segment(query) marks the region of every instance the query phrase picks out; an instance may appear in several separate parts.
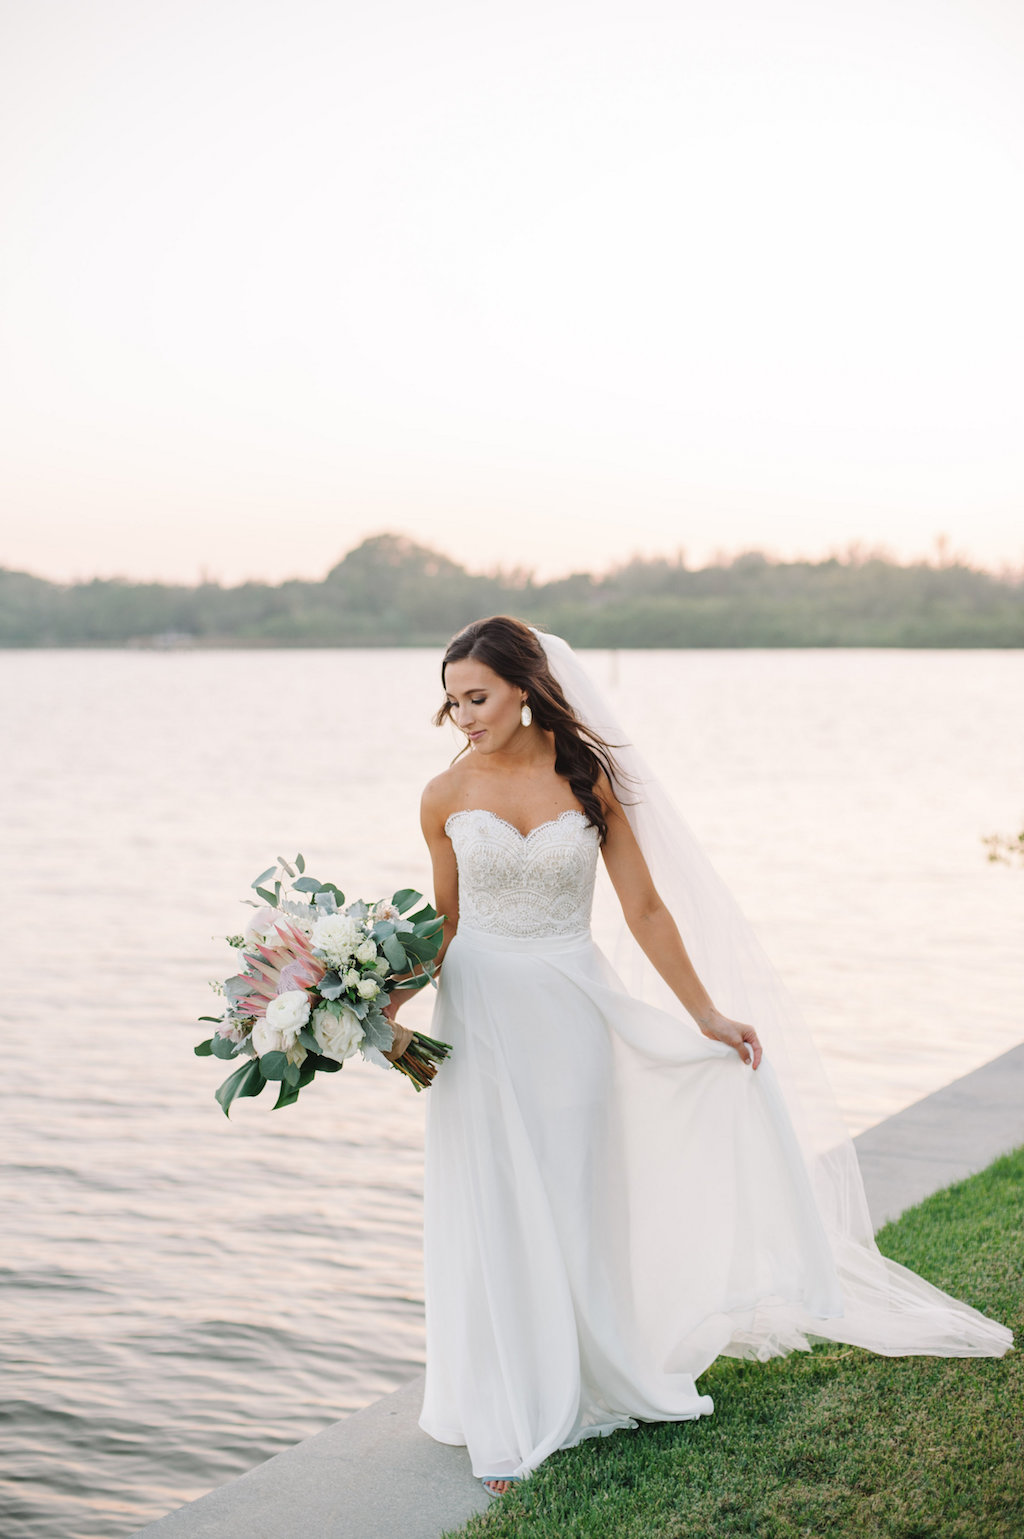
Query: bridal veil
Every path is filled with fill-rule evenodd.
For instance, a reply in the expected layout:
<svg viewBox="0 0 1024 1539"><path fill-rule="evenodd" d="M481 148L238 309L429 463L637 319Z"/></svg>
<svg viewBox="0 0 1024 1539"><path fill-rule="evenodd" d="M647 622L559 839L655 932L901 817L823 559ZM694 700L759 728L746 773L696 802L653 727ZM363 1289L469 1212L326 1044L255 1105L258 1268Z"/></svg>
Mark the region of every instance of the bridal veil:
<svg viewBox="0 0 1024 1539"><path fill-rule="evenodd" d="M782 1318L771 1312L723 1349L734 1354L765 1356L820 1338L851 1343L885 1355L999 1356L1013 1344L1010 1331L881 1254L876 1246L856 1154L801 1012L762 948L753 929L677 808L616 719L609 703L571 647L560 637L538 632L552 672L579 721L610 745L622 779L616 790L658 890L677 923L697 972L719 1011L756 1027L764 1048L764 1092L782 1097L827 1240L838 1289L826 1286ZM666 1199L672 1182L701 1182L701 1169L667 1171L659 1164L653 1080L634 1079L622 1110L626 1135L634 1149L651 1151L650 1213L640 1216L642 1223L672 1222ZM623 926L612 960L631 992L679 1017L681 1031L698 1029ZM729 1165L730 1149L708 1147L705 1158Z"/></svg>

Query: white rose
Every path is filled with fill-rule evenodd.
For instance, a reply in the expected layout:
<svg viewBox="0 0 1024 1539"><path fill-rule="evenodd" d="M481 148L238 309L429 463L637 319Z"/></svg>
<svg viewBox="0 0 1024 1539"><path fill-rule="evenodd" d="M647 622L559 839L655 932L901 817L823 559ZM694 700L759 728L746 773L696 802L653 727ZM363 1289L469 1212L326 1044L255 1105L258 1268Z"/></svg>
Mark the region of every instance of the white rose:
<svg viewBox="0 0 1024 1539"><path fill-rule="evenodd" d="M363 1040L364 1030L358 1018L351 1010L342 1009L340 1015L322 1006L314 1013L312 1027L322 1054L339 1062L343 1061L355 1052Z"/></svg>
<svg viewBox="0 0 1024 1539"><path fill-rule="evenodd" d="M266 1020L261 1019L256 1022L251 1033L251 1041L256 1052L261 1057L271 1052L284 1051L284 1040L281 1033L267 1024Z"/></svg>
<svg viewBox="0 0 1024 1539"><path fill-rule="evenodd" d="M308 994L303 989L293 989L281 993L271 999L267 1006L265 1019L268 1027L278 1032L285 1041L285 1048L292 1046L299 1031L308 1022L310 1013L310 1003Z"/></svg>
<svg viewBox="0 0 1024 1539"><path fill-rule="evenodd" d="M350 968L342 975L342 981L346 987L357 987L361 978L360 972L354 968Z"/></svg>
<svg viewBox="0 0 1024 1539"><path fill-rule="evenodd" d="M358 992L361 998L366 999L373 999L380 990L380 985L375 979L367 977L359 981L358 986Z"/></svg>
<svg viewBox="0 0 1024 1539"><path fill-rule="evenodd" d="M348 960L364 938L364 933L358 921L349 916L341 914L323 915L314 924L311 938L314 949L319 950L333 966L340 966Z"/></svg>
<svg viewBox="0 0 1024 1539"><path fill-rule="evenodd" d="M376 942L372 939L367 939L355 950L355 957L357 961L364 964L374 962L377 956L377 949Z"/></svg>

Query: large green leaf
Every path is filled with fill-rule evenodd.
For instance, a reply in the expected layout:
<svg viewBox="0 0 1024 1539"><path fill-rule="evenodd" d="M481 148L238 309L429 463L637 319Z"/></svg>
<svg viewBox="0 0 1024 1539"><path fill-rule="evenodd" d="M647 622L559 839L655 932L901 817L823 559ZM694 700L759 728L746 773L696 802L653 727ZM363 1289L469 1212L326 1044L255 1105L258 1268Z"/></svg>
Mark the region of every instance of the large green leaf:
<svg viewBox="0 0 1024 1539"><path fill-rule="evenodd" d="M258 1060L252 1059L247 1061L224 1081L215 1093L215 1097L228 1117L231 1104L236 1098L241 1097L258 1095L264 1087L265 1081Z"/></svg>
<svg viewBox="0 0 1024 1539"><path fill-rule="evenodd" d="M282 1077L283 1081L292 1086L298 1087L300 1080L300 1066L294 1063L287 1062Z"/></svg>
<svg viewBox="0 0 1024 1539"><path fill-rule="evenodd" d="M213 1055L221 1059L230 1059L236 1057L239 1051L239 1045L219 1036L215 1035L211 1040L211 1050Z"/></svg>
<svg viewBox="0 0 1024 1539"><path fill-rule="evenodd" d="M294 1103L298 1098L300 1092L299 1087L290 1085L286 1082L282 1080L279 1093L273 1109L277 1109Z"/></svg>
<svg viewBox="0 0 1024 1539"><path fill-rule="evenodd" d="M402 889L395 893L391 899L392 905L398 909L402 914L415 903L421 900L423 894L413 889Z"/></svg>
<svg viewBox="0 0 1024 1539"><path fill-rule="evenodd" d="M272 1051L262 1056L259 1060L262 1074L268 1080L278 1081L285 1078L285 1072L288 1067L288 1060L286 1054L281 1051Z"/></svg>
<svg viewBox="0 0 1024 1539"><path fill-rule="evenodd" d="M200 1056L211 1056L213 1052L212 1045L212 1039L208 1039L203 1042L195 1046L194 1051L195 1055Z"/></svg>

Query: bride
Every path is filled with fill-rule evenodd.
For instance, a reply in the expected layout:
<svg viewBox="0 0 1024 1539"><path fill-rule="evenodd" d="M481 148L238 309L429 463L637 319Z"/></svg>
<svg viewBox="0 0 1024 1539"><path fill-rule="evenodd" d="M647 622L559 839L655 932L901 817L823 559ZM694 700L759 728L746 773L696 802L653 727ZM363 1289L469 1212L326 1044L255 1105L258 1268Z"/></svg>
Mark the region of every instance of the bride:
<svg viewBox="0 0 1024 1539"><path fill-rule="evenodd" d="M1013 1342L1010 1331L878 1254L856 1158L800 1016L723 883L568 645L509 617L476 620L452 639L441 666L445 697L436 721L453 720L468 747L422 794L422 824L433 862L436 907L448 917L432 1033L454 1045L427 1098L424 1225L427 1369L420 1426L437 1441L468 1446L474 1474L497 1496L559 1449L645 1421L694 1419L714 1411L695 1381L719 1354L768 1358L823 1340L853 1343L883 1354L1002 1355ZM627 989L590 936L590 916L599 853L621 907L637 986ZM405 995L395 993L389 1007L396 1033L389 1057L400 1057L412 1034L393 1018Z"/></svg>

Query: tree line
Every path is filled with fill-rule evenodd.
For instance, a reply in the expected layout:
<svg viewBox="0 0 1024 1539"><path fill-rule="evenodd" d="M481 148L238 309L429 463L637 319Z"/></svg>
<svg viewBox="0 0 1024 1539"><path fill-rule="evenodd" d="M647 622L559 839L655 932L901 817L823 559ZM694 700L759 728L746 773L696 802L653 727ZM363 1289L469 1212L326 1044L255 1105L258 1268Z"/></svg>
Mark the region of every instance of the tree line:
<svg viewBox="0 0 1024 1539"><path fill-rule="evenodd" d="M899 564L887 556L851 551L843 558L782 561L753 550L700 568L687 567L684 557L635 559L601 575L584 572L541 583L528 571L473 573L455 561L404 536L381 534L363 540L318 581L248 582L229 587L209 580L192 586L97 579L65 585L0 568L0 647L166 645L231 646L436 646L478 616L505 611L559 633L578 647L623 648L856 646L897 647L1016 647L1024 645L1024 573L991 573L959 562Z"/></svg>

